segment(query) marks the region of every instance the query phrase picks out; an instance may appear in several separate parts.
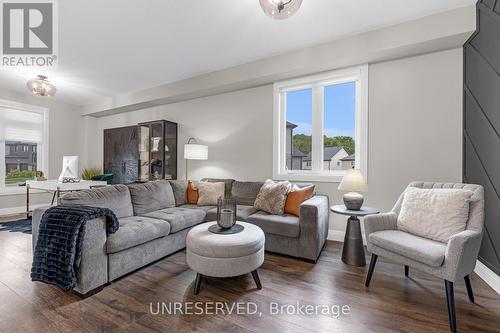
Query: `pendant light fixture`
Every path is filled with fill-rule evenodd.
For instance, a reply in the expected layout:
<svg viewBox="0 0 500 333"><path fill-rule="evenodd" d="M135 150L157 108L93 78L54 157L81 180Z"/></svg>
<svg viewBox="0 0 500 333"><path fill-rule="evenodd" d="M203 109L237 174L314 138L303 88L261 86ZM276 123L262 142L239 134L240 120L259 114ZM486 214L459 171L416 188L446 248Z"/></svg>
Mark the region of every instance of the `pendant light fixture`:
<svg viewBox="0 0 500 333"><path fill-rule="evenodd" d="M291 16L298 11L301 5L302 0L260 0L260 4L263 10L267 15L273 19L282 20L287 18Z"/></svg>
<svg viewBox="0 0 500 333"><path fill-rule="evenodd" d="M38 75L37 78L32 79L27 81L27 86L30 91L33 95L40 96L53 96L56 92L56 88L53 84L48 81L46 76L42 75Z"/></svg>

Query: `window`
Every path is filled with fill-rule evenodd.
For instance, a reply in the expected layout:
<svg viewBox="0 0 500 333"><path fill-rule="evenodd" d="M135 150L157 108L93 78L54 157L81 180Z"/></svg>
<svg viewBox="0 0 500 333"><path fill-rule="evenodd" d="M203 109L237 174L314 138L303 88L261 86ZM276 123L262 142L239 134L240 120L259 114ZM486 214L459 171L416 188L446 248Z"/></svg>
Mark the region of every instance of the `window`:
<svg viewBox="0 0 500 333"><path fill-rule="evenodd" d="M340 181L347 170L355 166L367 177L367 151L368 65L341 70L275 83L274 88L274 146L273 175L275 179L322 181Z"/></svg>
<svg viewBox="0 0 500 333"><path fill-rule="evenodd" d="M48 168L47 143L47 132L48 112L45 108L41 108L23 104L0 100L0 189L16 188L16 185L34 177L38 169L46 173Z"/></svg>

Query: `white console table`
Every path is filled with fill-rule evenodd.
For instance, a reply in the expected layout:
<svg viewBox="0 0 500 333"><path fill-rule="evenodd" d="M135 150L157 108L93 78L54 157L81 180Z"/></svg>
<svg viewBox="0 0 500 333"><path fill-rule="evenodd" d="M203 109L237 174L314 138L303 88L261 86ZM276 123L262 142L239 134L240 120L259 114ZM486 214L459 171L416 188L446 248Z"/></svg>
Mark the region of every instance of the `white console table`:
<svg viewBox="0 0 500 333"><path fill-rule="evenodd" d="M29 218L31 212L30 209L30 190L38 190L50 193L53 193L51 204L52 206L57 197L58 200L61 194L61 193L81 190L88 189L95 187L100 187L108 185L106 181L89 181L81 180L80 182L70 183L64 183L57 180L36 181L32 180L28 180L26 183L26 218Z"/></svg>

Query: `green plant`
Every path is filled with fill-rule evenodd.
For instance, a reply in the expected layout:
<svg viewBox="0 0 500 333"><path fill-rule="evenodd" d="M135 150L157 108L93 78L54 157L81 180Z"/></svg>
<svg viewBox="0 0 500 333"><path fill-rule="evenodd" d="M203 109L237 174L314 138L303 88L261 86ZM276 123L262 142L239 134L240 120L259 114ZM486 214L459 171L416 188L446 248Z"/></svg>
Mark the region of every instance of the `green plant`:
<svg viewBox="0 0 500 333"><path fill-rule="evenodd" d="M84 180L90 180L93 178L91 177L97 176L102 174L102 169L99 167L90 167L82 170L81 177Z"/></svg>
<svg viewBox="0 0 500 333"><path fill-rule="evenodd" d="M18 170L14 169L7 172L5 179L5 183L6 185L10 185L22 183L33 178L36 174L36 171L30 170Z"/></svg>
<svg viewBox="0 0 500 333"><path fill-rule="evenodd" d="M13 169L8 172L6 176L9 177L15 177L32 178L36 175L36 171L30 170L21 170Z"/></svg>

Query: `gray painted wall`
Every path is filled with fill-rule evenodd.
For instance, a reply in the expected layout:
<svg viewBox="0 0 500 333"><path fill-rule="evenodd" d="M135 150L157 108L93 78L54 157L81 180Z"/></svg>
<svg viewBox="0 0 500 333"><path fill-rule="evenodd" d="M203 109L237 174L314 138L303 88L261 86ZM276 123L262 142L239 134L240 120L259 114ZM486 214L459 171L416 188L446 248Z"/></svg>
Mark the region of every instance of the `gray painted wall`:
<svg viewBox="0 0 500 333"><path fill-rule="evenodd" d="M485 221L486 229L480 253L480 261L500 275L500 1L494 0L480 0L477 5L477 19L478 27L476 32L464 46L464 182L483 184L485 190Z"/></svg>
<svg viewBox="0 0 500 333"><path fill-rule="evenodd" d="M450 50L369 65L369 113L368 182L369 190L366 194L366 204L384 211L390 210L401 193L411 181L419 180L449 182L460 182L462 177L462 66L463 62L462 47ZM86 131L87 159L91 165L102 165L103 129L130 125L152 120L165 119L179 123L179 179L184 177L183 145L190 136L209 146L209 161L189 161L189 175L190 179L213 178L232 178L240 180L262 180L272 177L273 139L273 85L253 88L99 118L87 117ZM341 203L343 193L337 190L338 183L317 182L317 193L329 195L331 204ZM330 227L333 238L342 234L346 226L346 217L330 213Z"/></svg>

